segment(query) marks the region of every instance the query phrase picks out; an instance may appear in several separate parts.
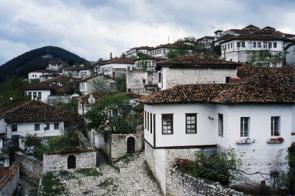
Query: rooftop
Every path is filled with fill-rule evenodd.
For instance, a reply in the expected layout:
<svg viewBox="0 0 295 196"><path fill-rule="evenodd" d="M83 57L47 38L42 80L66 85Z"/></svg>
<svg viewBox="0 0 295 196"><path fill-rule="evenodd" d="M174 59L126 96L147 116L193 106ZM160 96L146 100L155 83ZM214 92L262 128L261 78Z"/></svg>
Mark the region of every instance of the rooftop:
<svg viewBox="0 0 295 196"><path fill-rule="evenodd" d="M291 104L295 103L295 73L294 68L277 68L275 69L271 69L259 72L249 77L234 83L228 84L199 84L181 85L143 97L138 101L140 101L146 104L165 104L188 103L208 103L231 104L253 104L257 103L262 104Z"/></svg>

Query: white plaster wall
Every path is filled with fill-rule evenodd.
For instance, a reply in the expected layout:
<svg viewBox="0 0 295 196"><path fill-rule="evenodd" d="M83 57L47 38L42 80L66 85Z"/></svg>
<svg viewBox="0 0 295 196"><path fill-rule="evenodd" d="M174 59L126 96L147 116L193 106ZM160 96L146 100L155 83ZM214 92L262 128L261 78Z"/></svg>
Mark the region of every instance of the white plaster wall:
<svg viewBox="0 0 295 196"><path fill-rule="evenodd" d="M113 73L113 69L125 69L127 71L128 69L132 70L134 66L134 64L112 64L114 63L100 66L98 73L102 73L103 75L107 75L112 77Z"/></svg>
<svg viewBox="0 0 295 196"><path fill-rule="evenodd" d="M91 71L89 70L80 70L79 73L79 78L85 78L91 76Z"/></svg>
<svg viewBox="0 0 295 196"><path fill-rule="evenodd" d="M36 79L40 79L40 76L44 73L38 72L31 72L29 73L28 74L28 78L29 80Z"/></svg>
<svg viewBox="0 0 295 196"><path fill-rule="evenodd" d="M27 134L34 135L38 137L43 137L58 136L62 135L64 131L64 124L63 122L59 122L59 128L58 130L54 130L54 122L47 122L50 123L50 129L45 131L44 129L45 127L45 123L39 122L35 122L33 123L13 123L16 124L17 124L17 132L12 132L11 130L11 126L12 124L8 124L7 127L7 131L8 135L17 135L25 137ZM35 131L35 127L33 126L36 124L40 124L40 129L39 131Z"/></svg>
<svg viewBox="0 0 295 196"><path fill-rule="evenodd" d="M6 133L6 125L7 125L4 119L0 119L0 133Z"/></svg>
<svg viewBox="0 0 295 196"><path fill-rule="evenodd" d="M286 51L287 52L286 57L286 64L289 65L295 65L295 45L293 45L289 47L288 48Z"/></svg>
<svg viewBox="0 0 295 196"><path fill-rule="evenodd" d="M144 89L144 85L143 80L145 80L147 85L148 80L148 76L147 72L141 71L130 71L132 72L127 71L126 78L126 87L127 89L131 89L133 91L141 90Z"/></svg>
<svg viewBox="0 0 295 196"><path fill-rule="evenodd" d="M45 102L43 103L47 103L48 99L48 95L49 96L51 95L51 91L49 90L29 90L25 91L26 95L29 95L29 92L31 92L31 100L34 100L33 94L35 91L36 95L36 100L38 97L38 92L41 92L41 97L40 101Z"/></svg>
<svg viewBox="0 0 295 196"><path fill-rule="evenodd" d="M208 119L209 116L215 116L214 106L206 104L184 104L182 105L154 105L156 106L148 105L144 106L145 111L156 115L156 147L175 146L182 146L205 145L217 145L217 125L216 121ZM197 134L186 134L185 121L185 113L197 113ZM173 115L173 134L169 135L162 135L162 114L166 114L171 112ZM145 128L145 138L150 144L154 145L153 138L153 134Z"/></svg>
<svg viewBox="0 0 295 196"><path fill-rule="evenodd" d="M162 80L163 78L162 90L178 85L183 84L207 83L225 83L226 81L226 77L237 77L237 70L235 69L198 69L194 68L188 69L179 68L181 69L173 68L162 68Z"/></svg>

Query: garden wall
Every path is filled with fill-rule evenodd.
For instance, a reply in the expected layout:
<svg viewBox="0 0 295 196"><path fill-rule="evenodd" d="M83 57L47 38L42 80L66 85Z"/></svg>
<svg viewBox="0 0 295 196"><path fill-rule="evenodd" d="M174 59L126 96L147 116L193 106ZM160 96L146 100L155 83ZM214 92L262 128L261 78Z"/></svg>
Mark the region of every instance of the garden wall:
<svg viewBox="0 0 295 196"><path fill-rule="evenodd" d="M174 168L170 170L170 182L172 183L167 183L167 195L176 196L180 195L185 196L196 196L200 195L213 196L240 196L244 195L243 193L235 191L235 190L228 188L224 187L218 183L214 183L207 181L206 180L194 177L181 173Z"/></svg>
<svg viewBox="0 0 295 196"><path fill-rule="evenodd" d="M1 178L0 181L0 195L2 196L6 196L13 195L17 187L19 178L19 165L18 163L14 163L13 165L8 168L1 168L0 173Z"/></svg>

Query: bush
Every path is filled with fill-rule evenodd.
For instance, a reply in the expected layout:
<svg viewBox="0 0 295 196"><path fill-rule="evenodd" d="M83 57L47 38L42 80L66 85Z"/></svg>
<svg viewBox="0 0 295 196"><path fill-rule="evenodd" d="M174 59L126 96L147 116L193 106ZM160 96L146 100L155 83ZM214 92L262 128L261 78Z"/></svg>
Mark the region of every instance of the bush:
<svg viewBox="0 0 295 196"><path fill-rule="evenodd" d="M42 179L42 186L41 195L44 196L51 196L60 195L64 193L65 193L65 188L64 186L56 176L51 172L48 172Z"/></svg>
<svg viewBox="0 0 295 196"><path fill-rule="evenodd" d="M207 154L202 152L200 153L196 153L196 157L195 161L178 161L178 165L181 170L193 176L203 178L212 181L221 183L223 185L228 185L229 183L234 177L231 172L236 169L236 166L237 162L233 152L231 151L227 151L218 154L212 155Z"/></svg>

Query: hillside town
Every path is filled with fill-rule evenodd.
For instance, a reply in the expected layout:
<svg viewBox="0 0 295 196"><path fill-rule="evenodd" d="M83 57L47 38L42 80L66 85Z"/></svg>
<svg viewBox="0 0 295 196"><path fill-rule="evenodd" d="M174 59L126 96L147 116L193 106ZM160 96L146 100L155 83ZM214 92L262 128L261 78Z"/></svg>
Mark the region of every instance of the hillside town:
<svg viewBox="0 0 295 196"><path fill-rule="evenodd" d="M295 34L285 33L271 26L259 27L251 24L241 28L217 30L203 37L186 37L170 43L165 43L155 46L134 46L117 57L110 53L109 58L86 63L69 63L61 60L53 59L44 67L32 67L21 77L7 77L0 84L0 195L144 195L148 196L161 195L186 196L191 195L295 195ZM49 55L52 48L48 47L46 51Z"/></svg>

